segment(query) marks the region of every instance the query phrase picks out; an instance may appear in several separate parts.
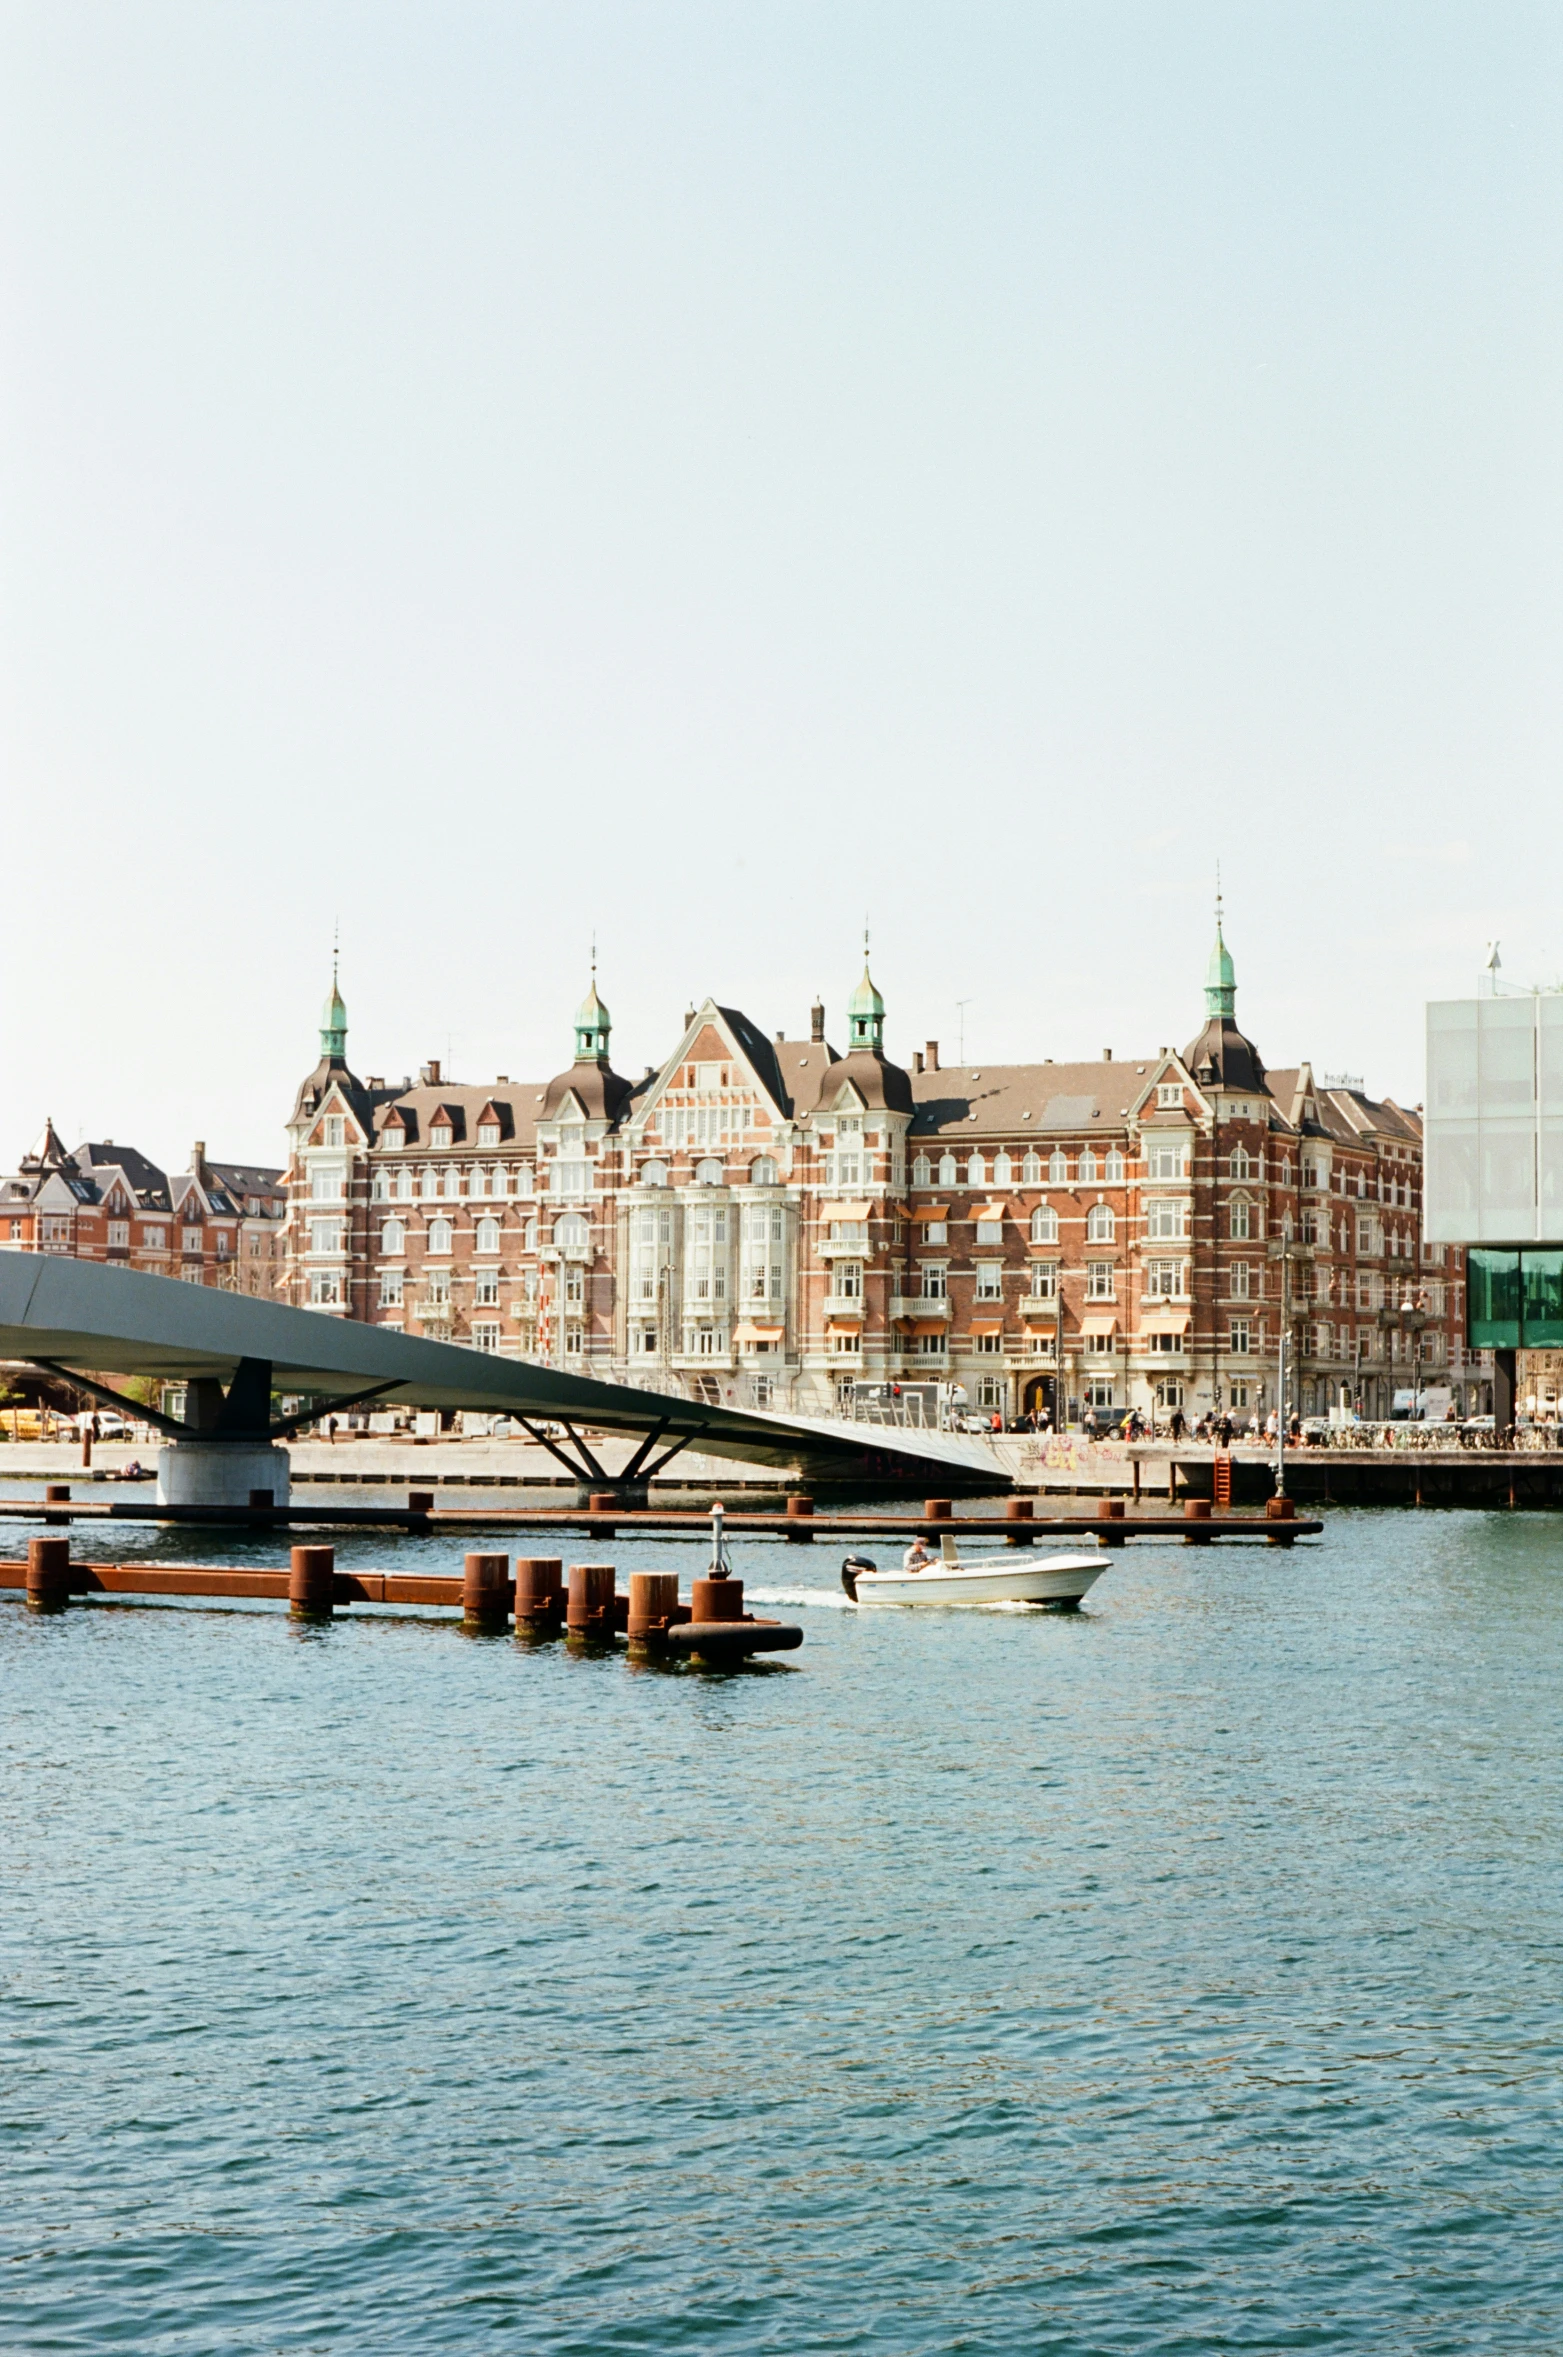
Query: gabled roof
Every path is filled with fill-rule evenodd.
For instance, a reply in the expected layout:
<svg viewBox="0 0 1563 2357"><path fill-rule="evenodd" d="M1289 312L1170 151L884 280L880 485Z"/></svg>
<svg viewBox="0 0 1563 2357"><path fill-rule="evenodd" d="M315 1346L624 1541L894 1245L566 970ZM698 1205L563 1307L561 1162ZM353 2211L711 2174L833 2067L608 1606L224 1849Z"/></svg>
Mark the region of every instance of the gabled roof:
<svg viewBox="0 0 1563 2357"><path fill-rule="evenodd" d="M465 1126L466 1142L471 1143L481 1113L495 1109L508 1113L509 1125L502 1143L533 1148L544 1089L540 1084L471 1085L442 1082L437 1085L419 1085L376 1095L373 1132L377 1140L388 1129L400 1128L410 1144L427 1140L429 1127L441 1107L461 1112Z"/></svg>
<svg viewBox="0 0 1563 2357"><path fill-rule="evenodd" d="M107 1193L116 1174L139 1208L165 1210L171 1209L171 1196L167 1174L137 1150L112 1141L86 1142L77 1148L73 1159L78 1168L91 1174L101 1195Z"/></svg>
<svg viewBox="0 0 1563 2357"><path fill-rule="evenodd" d="M236 1198L252 1196L282 1196L285 1191L285 1174L281 1169L265 1166L240 1165L208 1160L207 1168L218 1183L229 1195Z"/></svg>
<svg viewBox="0 0 1563 2357"><path fill-rule="evenodd" d="M953 1144L962 1136L975 1140L994 1134L1023 1139L1087 1131L1094 1136L1126 1131L1134 1103L1143 1090L1145 1074L1161 1060L1149 1055L1128 1062L1100 1060L1082 1064L1053 1064L945 1069L908 1075L916 1112L909 1135L916 1142L935 1136Z"/></svg>

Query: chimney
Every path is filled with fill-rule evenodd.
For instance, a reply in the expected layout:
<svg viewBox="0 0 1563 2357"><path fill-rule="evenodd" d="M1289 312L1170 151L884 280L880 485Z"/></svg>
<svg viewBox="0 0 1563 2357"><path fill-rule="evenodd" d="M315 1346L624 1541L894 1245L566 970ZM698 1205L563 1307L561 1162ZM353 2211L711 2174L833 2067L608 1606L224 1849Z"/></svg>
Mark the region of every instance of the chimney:
<svg viewBox="0 0 1563 2357"><path fill-rule="evenodd" d="M825 1010L822 1002L817 998L811 1008L811 1026L810 1037L812 1043L823 1043L825 1036Z"/></svg>
<svg viewBox="0 0 1563 2357"><path fill-rule="evenodd" d="M775 1044L780 1045L785 1043L785 1030L778 1029L774 1034Z"/></svg>
<svg viewBox="0 0 1563 2357"><path fill-rule="evenodd" d="M939 1043L935 1040L929 1040L925 1047L926 1069L930 1072L936 1072L940 1070L939 1057Z"/></svg>
<svg viewBox="0 0 1563 2357"><path fill-rule="evenodd" d="M499 1074L496 1078L496 1086L504 1087L509 1085L509 1075Z"/></svg>
<svg viewBox="0 0 1563 2357"><path fill-rule="evenodd" d="M915 1074L921 1074L924 1069L924 1057L922 1051L913 1051L913 1069Z"/></svg>
<svg viewBox="0 0 1563 2357"><path fill-rule="evenodd" d="M1103 1050L1103 1061L1110 1062L1113 1060L1113 1052L1110 1047Z"/></svg>
<svg viewBox="0 0 1563 2357"><path fill-rule="evenodd" d="M441 1065L439 1060L430 1060L424 1064L420 1071L420 1084L426 1086L437 1086L441 1084Z"/></svg>
<svg viewBox="0 0 1563 2357"><path fill-rule="evenodd" d="M696 1009L691 1005L686 1011L684 1022L684 1027L686 1031L693 1026L696 1018Z"/></svg>
<svg viewBox="0 0 1563 2357"><path fill-rule="evenodd" d="M192 1148L191 1157L191 1171L198 1183L205 1184L205 1141L196 1140Z"/></svg>

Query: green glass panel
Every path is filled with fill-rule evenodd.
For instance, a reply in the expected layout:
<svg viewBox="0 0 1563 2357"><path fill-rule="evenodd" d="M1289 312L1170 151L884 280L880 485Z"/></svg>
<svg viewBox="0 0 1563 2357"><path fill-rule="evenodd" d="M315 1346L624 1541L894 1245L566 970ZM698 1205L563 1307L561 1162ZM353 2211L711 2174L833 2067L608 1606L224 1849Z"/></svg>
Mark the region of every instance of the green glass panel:
<svg viewBox="0 0 1563 2357"><path fill-rule="evenodd" d="M1467 1255L1468 1346L1473 1349L1511 1349L1520 1347L1521 1291L1520 1254L1516 1251L1474 1248Z"/></svg>
<svg viewBox="0 0 1563 2357"><path fill-rule="evenodd" d="M1563 1250L1527 1250L1521 1254L1523 1285L1523 1346L1533 1348L1563 1346Z"/></svg>

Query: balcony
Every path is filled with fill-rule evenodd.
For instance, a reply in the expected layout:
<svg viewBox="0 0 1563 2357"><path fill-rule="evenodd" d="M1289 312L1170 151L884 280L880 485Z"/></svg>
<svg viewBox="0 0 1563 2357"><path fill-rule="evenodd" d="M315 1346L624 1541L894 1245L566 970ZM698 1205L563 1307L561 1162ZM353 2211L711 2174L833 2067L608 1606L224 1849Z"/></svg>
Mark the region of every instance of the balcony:
<svg viewBox="0 0 1563 2357"><path fill-rule="evenodd" d="M824 1307L828 1312L859 1316L864 1314L864 1299L861 1293L850 1294L831 1291L822 1296Z"/></svg>
<svg viewBox="0 0 1563 2357"><path fill-rule="evenodd" d="M892 1296L889 1307L889 1314L892 1319L927 1320L931 1319L946 1320L950 1317L950 1305L947 1297Z"/></svg>
<svg viewBox="0 0 1563 2357"><path fill-rule="evenodd" d="M815 1248L819 1256L827 1261L842 1258L864 1260L871 1257L875 1247L865 1237L854 1241L823 1238L816 1240Z"/></svg>

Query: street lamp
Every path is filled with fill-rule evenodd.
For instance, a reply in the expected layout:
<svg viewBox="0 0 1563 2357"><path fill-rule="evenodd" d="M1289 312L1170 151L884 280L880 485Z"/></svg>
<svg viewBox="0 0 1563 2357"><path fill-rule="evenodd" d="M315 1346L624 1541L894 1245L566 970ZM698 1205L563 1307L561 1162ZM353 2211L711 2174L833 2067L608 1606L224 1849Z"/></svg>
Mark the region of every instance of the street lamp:
<svg viewBox="0 0 1563 2357"><path fill-rule="evenodd" d="M1294 1243L1288 1224L1280 1236L1267 1245L1267 1258L1279 1264L1281 1272L1281 1305L1278 1346L1276 1495L1285 1496L1285 1449L1287 1414L1287 1357L1292 1313L1290 1273L1293 1265L1305 1265L1313 1261L1312 1249Z"/></svg>

